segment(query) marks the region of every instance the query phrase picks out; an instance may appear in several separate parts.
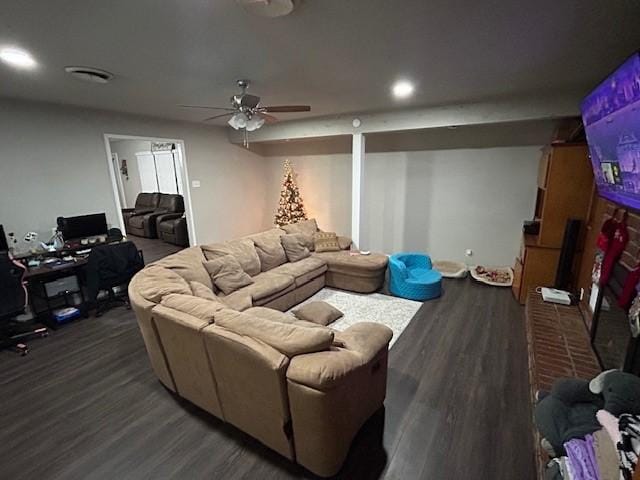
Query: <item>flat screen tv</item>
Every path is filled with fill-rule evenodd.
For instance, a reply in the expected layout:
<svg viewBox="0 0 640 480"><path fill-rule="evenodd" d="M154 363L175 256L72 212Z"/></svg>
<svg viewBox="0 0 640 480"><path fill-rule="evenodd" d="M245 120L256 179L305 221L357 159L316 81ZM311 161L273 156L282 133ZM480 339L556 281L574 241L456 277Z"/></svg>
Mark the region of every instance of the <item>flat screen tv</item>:
<svg viewBox="0 0 640 480"><path fill-rule="evenodd" d="M640 52L636 52L588 95L580 105L595 178L599 193L603 197L621 205L640 210Z"/></svg>
<svg viewBox="0 0 640 480"><path fill-rule="evenodd" d="M106 217L104 213L95 214L72 217L59 217L57 220L58 224L58 228L61 232L65 240L70 240L79 239L101 235L106 235L108 231Z"/></svg>

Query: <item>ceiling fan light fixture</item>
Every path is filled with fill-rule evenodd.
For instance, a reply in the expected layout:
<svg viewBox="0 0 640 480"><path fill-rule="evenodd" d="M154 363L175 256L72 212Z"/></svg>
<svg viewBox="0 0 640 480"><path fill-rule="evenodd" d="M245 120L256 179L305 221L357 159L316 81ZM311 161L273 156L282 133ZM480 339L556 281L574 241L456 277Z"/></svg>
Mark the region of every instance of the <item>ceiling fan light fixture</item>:
<svg viewBox="0 0 640 480"><path fill-rule="evenodd" d="M229 125L236 130L245 129L249 120L246 114L241 112L237 112L231 117L228 122Z"/></svg>
<svg viewBox="0 0 640 480"><path fill-rule="evenodd" d="M252 118L247 121L246 127L245 127L247 131L251 132L257 130L263 126L265 122L265 119L258 116L253 116Z"/></svg>

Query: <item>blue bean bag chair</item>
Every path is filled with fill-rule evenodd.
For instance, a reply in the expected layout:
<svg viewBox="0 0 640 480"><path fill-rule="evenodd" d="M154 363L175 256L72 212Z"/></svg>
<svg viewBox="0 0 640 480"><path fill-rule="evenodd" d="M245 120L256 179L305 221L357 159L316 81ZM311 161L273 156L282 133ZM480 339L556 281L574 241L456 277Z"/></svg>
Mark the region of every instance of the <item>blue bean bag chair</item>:
<svg viewBox="0 0 640 480"><path fill-rule="evenodd" d="M439 297L441 293L442 274L438 271L432 268L432 262L428 255L421 253L399 253L391 256L389 260L390 278L390 290L393 295L412 300L423 301Z"/></svg>

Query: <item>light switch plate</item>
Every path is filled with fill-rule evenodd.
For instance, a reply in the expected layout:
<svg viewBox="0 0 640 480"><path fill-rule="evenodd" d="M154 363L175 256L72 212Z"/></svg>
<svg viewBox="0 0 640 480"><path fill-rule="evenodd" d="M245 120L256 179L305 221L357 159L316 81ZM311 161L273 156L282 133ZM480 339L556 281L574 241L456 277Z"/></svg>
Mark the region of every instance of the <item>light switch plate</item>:
<svg viewBox="0 0 640 480"><path fill-rule="evenodd" d="M199 188L201 185L199 180L193 180L192 183L192 188Z"/></svg>

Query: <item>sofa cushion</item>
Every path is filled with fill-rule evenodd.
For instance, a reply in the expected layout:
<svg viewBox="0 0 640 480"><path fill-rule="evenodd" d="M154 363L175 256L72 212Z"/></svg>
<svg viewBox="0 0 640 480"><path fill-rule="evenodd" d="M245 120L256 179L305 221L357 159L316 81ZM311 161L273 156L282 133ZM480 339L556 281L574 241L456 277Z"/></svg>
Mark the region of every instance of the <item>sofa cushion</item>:
<svg viewBox="0 0 640 480"><path fill-rule="evenodd" d="M256 251L253 241L248 239L241 239L227 242L205 245L201 247L205 257L209 260L212 260L227 255L232 255L237 259L243 269L248 275L253 276L257 275L261 270L260 260Z"/></svg>
<svg viewBox="0 0 640 480"><path fill-rule="evenodd" d="M279 229L274 229L248 237L254 242L258 256L259 256L261 265L261 270L265 272L274 268L287 262L287 258L281 243L280 237L283 235L283 231Z"/></svg>
<svg viewBox="0 0 640 480"><path fill-rule="evenodd" d="M281 237L281 242L287 258L289 262L296 262L301 260L310 256L310 251L307 245L307 241L304 234L286 234Z"/></svg>
<svg viewBox="0 0 640 480"><path fill-rule="evenodd" d="M221 294L218 298L231 309L239 311L243 311L248 309L252 307L252 301L251 294L244 288L225 296Z"/></svg>
<svg viewBox="0 0 640 480"><path fill-rule="evenodd" d="M216 312L224 308L228 308L225 304L218 300L212 300L196 297L191 295L177 294L170 294L162 298L161 305L193 316L210 323L214 323L214 316Z"/></svg>
<svg viewBox="0 0 640 480"><path fill-rule="evenodd" d="M294 315L269 308L260 306L245 309L244 313L252 315L275 322L289 324L311 328L330 328L319 324L298 319ZM336 346L336 340L338 332L334 331L334 338L333 345ZM342 347L342 344L338 345Z"/></svg>
<svg viewBox="0 0 640 480"><path fill-rule="evenodd" d="M129 226L140 229L142 229L144 225L145 217L144 215L135 215L131 217L130 217L128 221Z"/></svg>
<svg viewBox="0 0 640 480"><path fill-rule="evenodd" d="M298 308L293 310L292 313L299 319L315 323L326 326L343 316L343 313L339 310L326 302L322 301L313 301L308 303L307 303Z"/></svg>
<svg viewBox="0 0 640 480"><path fill-rule="evenodd" d="M289 275L294 277L296 287L303 285L323 274L327 269L327 263L320 258L312 256L294 263L286 263L272 270L271 272L276 273Z"/></svg>
<svg viewBox="0 0 640 480"><path fill-rule="evenodd" d="M259 340L269 345L288 357L327 350L331 345L335 334L329 329L320 329L304 327L290 324L275 322L252 315L231 310L222 310L216 317L216 325L231 331L237 334Z"/></svg>
<svg viewBox="0 0 640 480"><path fill-rule="evenodd" d="M230 255L226 255L215 259L204 262L204 266L211 276L214 284L218 288L226 295L253 283L252 279L242 268L234 256Z"/></svg>
<svg viewBox="0 0 640 480"><path fill-rule="evenodd" d="M177 273L169 269L154 265L150 265L136 274L136 284L138 291L142 297L151 302L159 304L163 297L173 293L191 295L192 291L186 280Z"/></svg>
<svg viewBox="0 0 640 480"><path fill-rule="evenodd" d="M199 282L193 281L189 282L193 295L200 298L217 301L219 299L216 295L212 290L212 289Z"/></svg>
<svg viewBox="0 0 640 480"><path fill-rule="evenodd" d="M386 255L373 253L369 255L353 255L348 251L344 251L314 253L311 257L323 260L328 264L329 271L346 275L368 277L376 275L385 270L388 263L388 258Z"/></svg>
<svg viewBox="0 0 640 480"><path fill-rule="evenodd" d="M312 235L318 231L317 223L315 219L308 219L296 223L285 225L281 227L286 233L301 233L309 235Z"/></svg>
<svg viewBox="0 0 640 480"><path fill-rule="evenodd" d="M315 251L319 253L322 252L337 251L341 250L338 242L338 238L335 232L318 232L314 234L314 243Z"/></svg>
<svg viewBox="0 0 640 480"><path fill-rule="evenodd" d="M349 250L353 242L351 238L350 237L342 236L337 236L337 238L338 244L341 250Z"/></svg>
<svg viewBox="0 0 640 480"><path fill-rule="evenodd" d="M193 247L187 248L153 263L153 265L158 265L173 270L188 282L195 281L199 282L210 288L213 287L211 278L203 265L205 258L202 251L197 245Z"/></svg>
<svg viewBox="0 0 640 480"><path fill-rule="evenodd" d="M245 288L244 290L248 291L254 301L264 299L269 297L278 296L294 289L295 287L294 278L289 275L271 272L264 272L252 278L253 283Z"/></svg>

